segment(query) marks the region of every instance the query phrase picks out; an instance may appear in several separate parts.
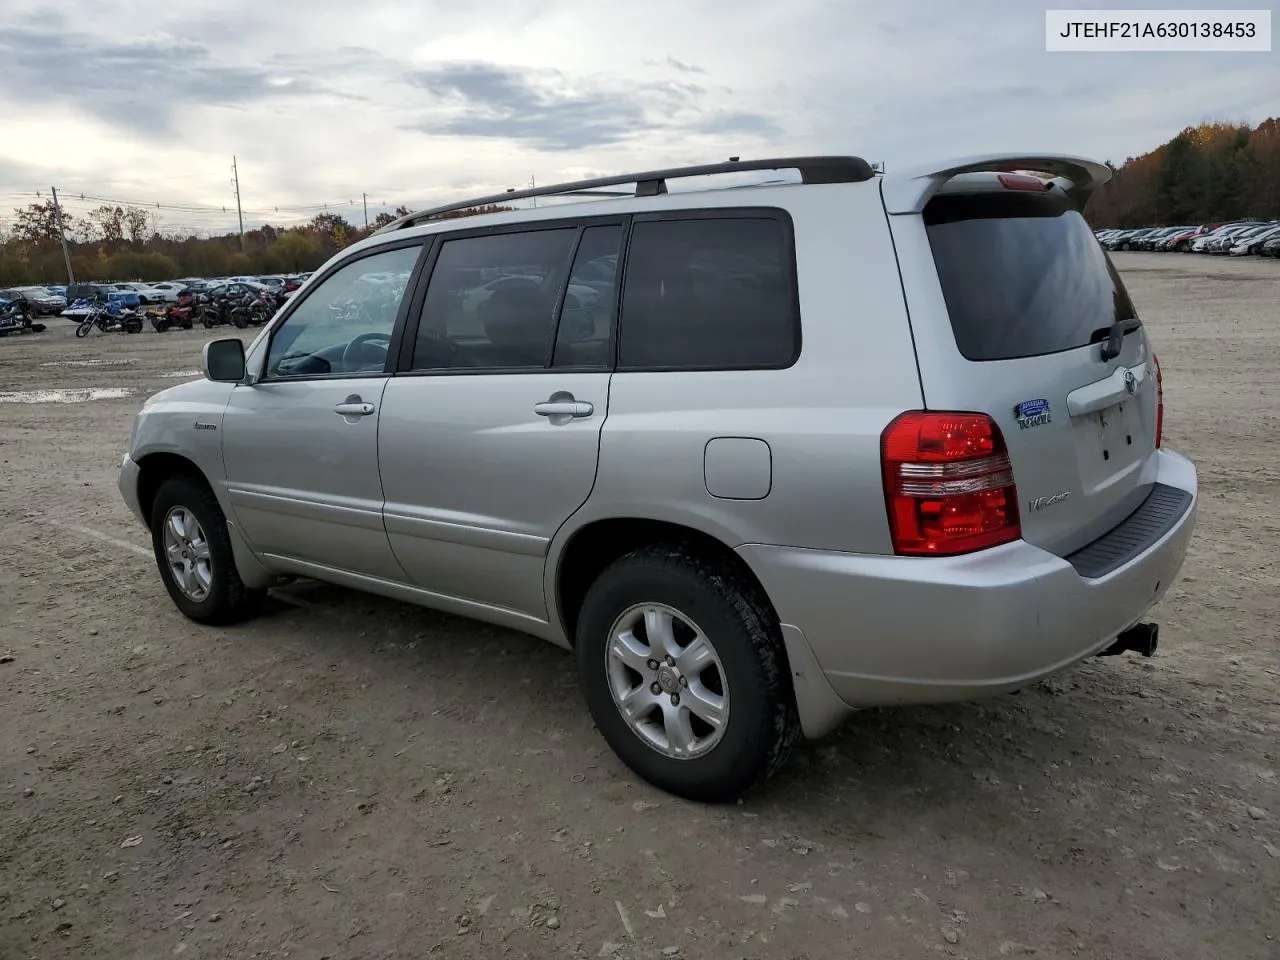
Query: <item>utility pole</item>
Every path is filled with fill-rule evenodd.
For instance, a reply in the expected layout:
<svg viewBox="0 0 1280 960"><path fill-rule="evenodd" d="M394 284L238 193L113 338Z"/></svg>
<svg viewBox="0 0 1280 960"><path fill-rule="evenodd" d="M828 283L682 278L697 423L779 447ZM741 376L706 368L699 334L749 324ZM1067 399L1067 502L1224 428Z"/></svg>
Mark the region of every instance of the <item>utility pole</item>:
<svg viewBox="0 0 1280 960"><path fill-rule="evenodd" d="M530 186L531 189L536 189L536 184L535 177L531 175ZM537 206L537 198L536 196L532 198L534 208L538 207Z"/></svg>
<svg viewBox="0 0 1280 960"><path fill-rule="evenodd" d="M243 252L245 247L243 220L241 205L240 190L238 176L238 170L236 158L233 154L233 177L235 189L239 227L240 244L241 252Z"/></svg>
<svg viewBox="0 0 1280 960"><path fill-rule="evenodd" d="M369 224L367 202L367 192L362 194L362 198L364 210L364 224L366 229L368 228Z"/></svg>
<svg viewBox="0 0 1280 960"><path fill-rule="evenodd" d="M68 276L68 284L72 286L75 282L69 249L65 235L64 225L55 187L51 187L52 195L60 241Z"/></svg>

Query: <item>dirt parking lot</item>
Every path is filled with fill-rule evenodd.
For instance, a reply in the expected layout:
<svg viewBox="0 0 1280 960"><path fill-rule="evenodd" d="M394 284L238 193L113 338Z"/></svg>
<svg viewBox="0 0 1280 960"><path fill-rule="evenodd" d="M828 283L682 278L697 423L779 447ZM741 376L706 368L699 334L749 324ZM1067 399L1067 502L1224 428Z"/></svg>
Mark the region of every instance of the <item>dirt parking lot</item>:
<svg viewBox="0 0 1280 960"><path fill-rule="evenodd" d="M235 629L201 629L180 617L161 588L144 531L132 522L114 487L132 416L144 395L194 375L206 331L73 337L70 321L55 320L47 333L0 343L0 958L365 958L500 957L665 958L1010 957L1245 960L1280 957L1280 559L1280 262L1150 254L1116 255L1164 364L1167 443L1197 460L1203 488L1198 529L1182 579L1157 610L1162 642L1158 657L1094 660L1035 688L978 704L862 713L824 742L803 746L783 774L738 806L702 807L658 793L629 775L592 729L567 654L515 634L322 585L292 585L260 620Z"/></svg>

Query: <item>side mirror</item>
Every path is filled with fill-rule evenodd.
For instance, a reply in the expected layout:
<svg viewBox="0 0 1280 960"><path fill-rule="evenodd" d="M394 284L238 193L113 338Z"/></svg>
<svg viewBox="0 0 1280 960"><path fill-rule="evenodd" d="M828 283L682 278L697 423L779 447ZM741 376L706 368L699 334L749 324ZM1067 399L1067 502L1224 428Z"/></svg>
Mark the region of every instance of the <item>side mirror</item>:
<svg viewBox="0 0 1280 960"><path fill-rule="evenodd" d="M244 345L238 338L227 338L212 341L206 344L203 349L202 361L203 373L207 379L218 382L241 382L246 374L246 363Z"/></svg>

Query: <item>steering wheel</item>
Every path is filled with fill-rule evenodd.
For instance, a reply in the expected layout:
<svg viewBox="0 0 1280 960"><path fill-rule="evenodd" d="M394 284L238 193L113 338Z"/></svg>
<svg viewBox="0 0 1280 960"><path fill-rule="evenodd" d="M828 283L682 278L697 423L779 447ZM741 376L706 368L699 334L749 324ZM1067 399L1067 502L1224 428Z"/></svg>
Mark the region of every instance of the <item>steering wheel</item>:
<svg viewBox="0 0 1280 960"><path fill-rule="evenodd" d="M365 345L377 341L382 341L380 361L385 364L386 357L391 339L389 334L381 332L371 332L359 335L350 341L344 349L342 356L342 364L344 371L350 372L363 366L356 366L354 362L361 352L366 352Z"/></svg>

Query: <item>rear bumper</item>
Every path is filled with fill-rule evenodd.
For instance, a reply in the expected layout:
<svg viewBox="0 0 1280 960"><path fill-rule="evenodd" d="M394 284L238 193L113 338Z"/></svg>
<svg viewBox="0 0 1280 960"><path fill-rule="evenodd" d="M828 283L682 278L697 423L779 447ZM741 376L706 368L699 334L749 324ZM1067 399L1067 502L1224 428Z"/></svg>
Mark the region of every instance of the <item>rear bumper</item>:
<svg viewBox="0 0 1280 960"><path fill-rule="evenodd" d="M912 558L860 555L764 545L744 545L738 550L763 583L784 625L801 633L831 688L850 707L969 700L1020 688L1099 651L1146 613L1168 590L1181 568L1192 532L1197 504L1197 479L1194 465L1176 453L1160 451L1157 482L1184 493L1180 515L1168 518L1157 538L1100 577L1084 577L1071 562L1023 541L956 558Z"/></svg>

